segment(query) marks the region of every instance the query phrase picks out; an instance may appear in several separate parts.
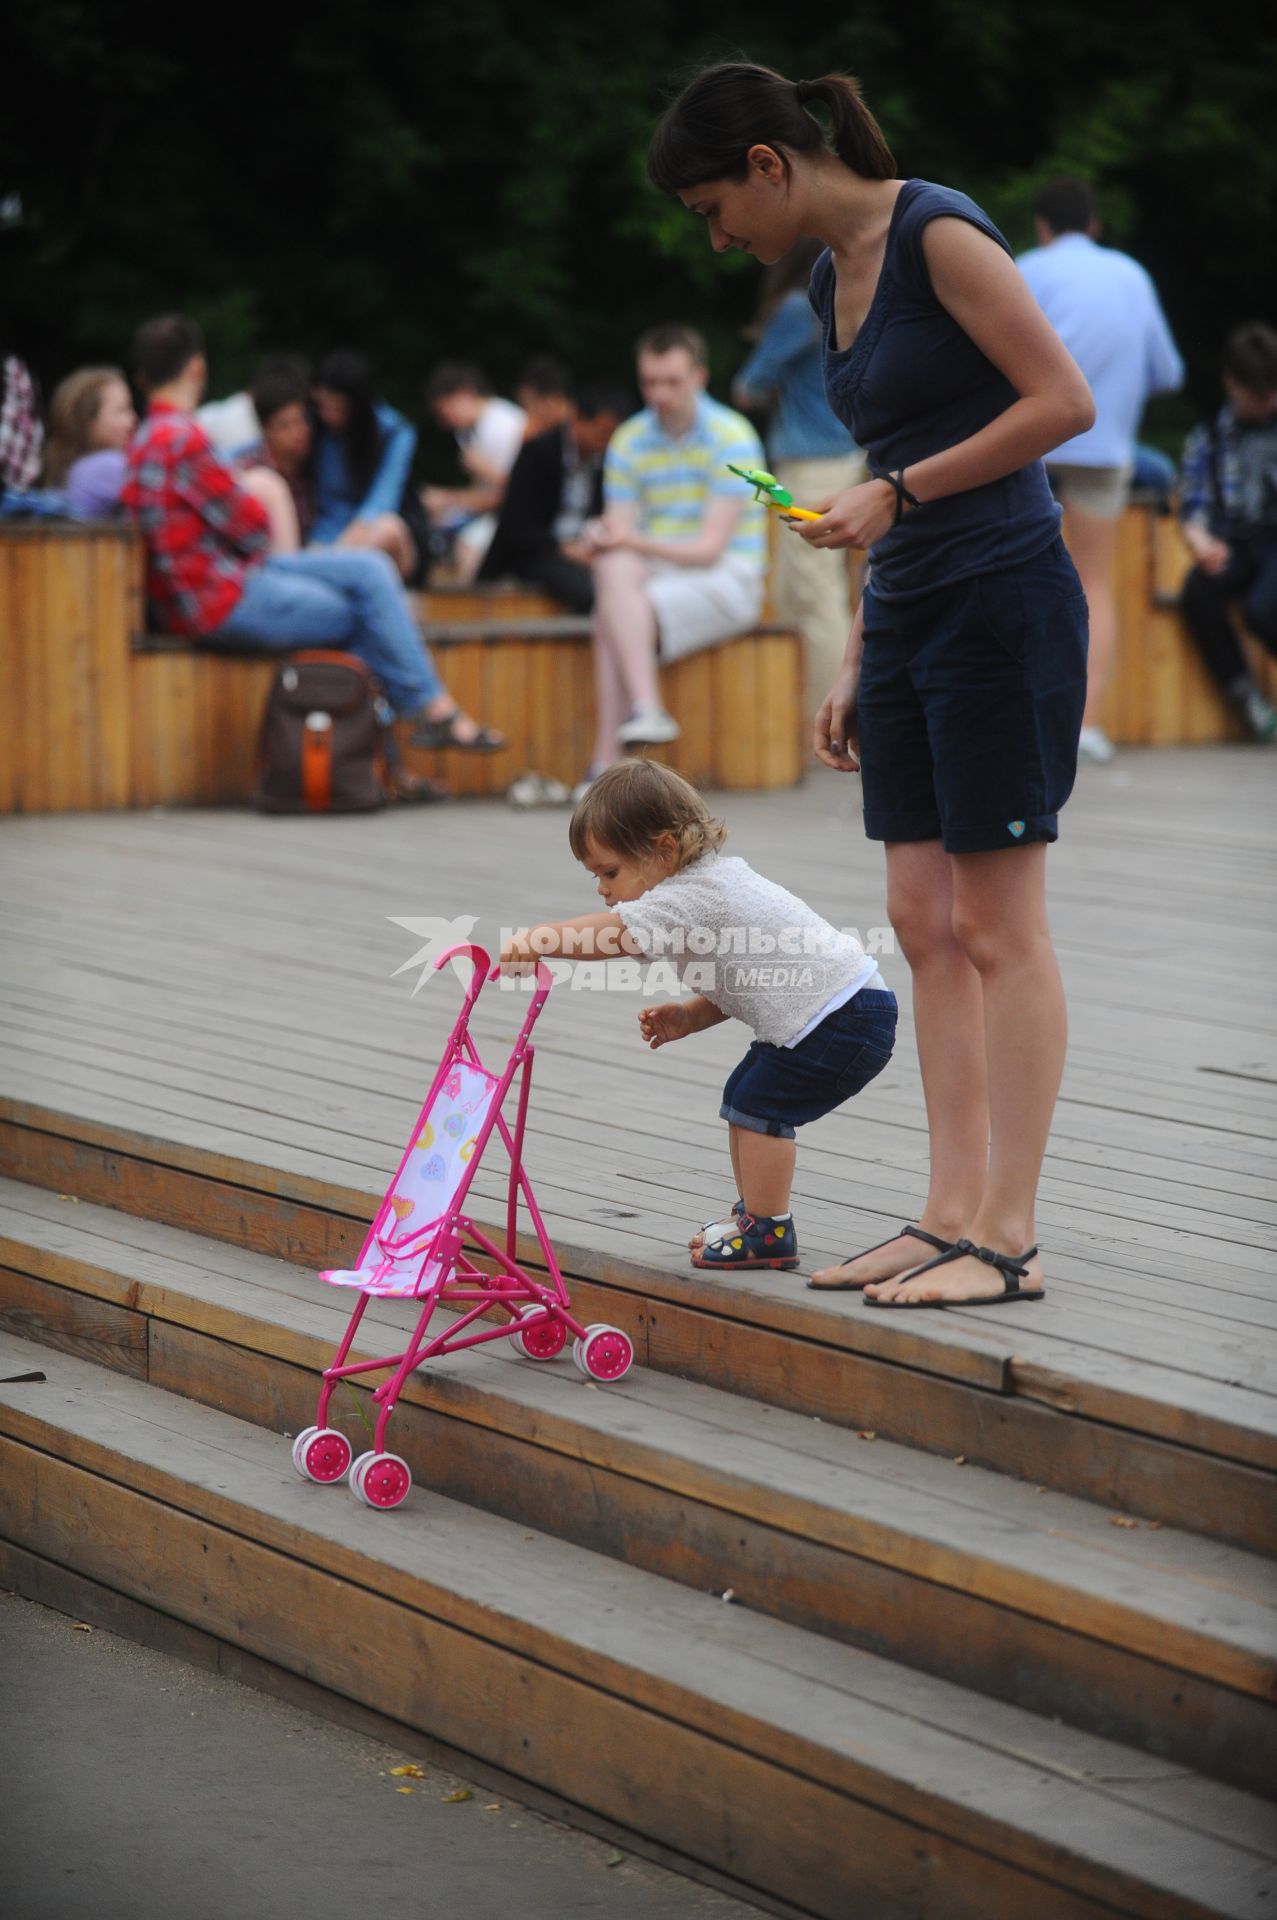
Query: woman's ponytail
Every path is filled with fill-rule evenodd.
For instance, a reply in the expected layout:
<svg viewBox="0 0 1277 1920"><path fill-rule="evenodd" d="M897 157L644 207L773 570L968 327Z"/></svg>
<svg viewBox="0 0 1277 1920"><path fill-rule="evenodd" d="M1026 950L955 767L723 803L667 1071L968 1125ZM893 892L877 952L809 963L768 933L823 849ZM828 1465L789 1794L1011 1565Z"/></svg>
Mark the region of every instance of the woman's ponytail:
<svg viewBox="0 0 1277 1920"><path fill-rule="evenodd" d="M795 92L799 105L805 109L814 102L825 107L829 114L832 126L832 145L839 158L855 172L868 179L895 178L896 168L894 157L875 118L865 104L858 82L849 74L834 71L815 80L796 82Z"/></svg>

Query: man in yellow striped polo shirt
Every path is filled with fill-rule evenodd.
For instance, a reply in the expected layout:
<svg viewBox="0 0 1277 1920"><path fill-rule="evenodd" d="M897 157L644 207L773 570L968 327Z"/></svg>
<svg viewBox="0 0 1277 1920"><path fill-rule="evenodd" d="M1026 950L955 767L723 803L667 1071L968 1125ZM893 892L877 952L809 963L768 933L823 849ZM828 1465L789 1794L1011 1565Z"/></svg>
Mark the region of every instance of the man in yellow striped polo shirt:
<svg viewBox="0 0 1277 1920"><path fill-rule="evenodd" d="M753 468L763 463L762 443L746 418L707 396L708 358L703 336L687 326L667 325L649 330L637 343L637 373L644 409L619 427L607 449L604 475L605 515L591 526L595 574L594 653L596 688L596 739L587 781L613 762L625 746L664 743L678 737L678 723L661 705L656 662L681 657L753 627L762 606L767 555L765 510L726 463Z"/></svg>

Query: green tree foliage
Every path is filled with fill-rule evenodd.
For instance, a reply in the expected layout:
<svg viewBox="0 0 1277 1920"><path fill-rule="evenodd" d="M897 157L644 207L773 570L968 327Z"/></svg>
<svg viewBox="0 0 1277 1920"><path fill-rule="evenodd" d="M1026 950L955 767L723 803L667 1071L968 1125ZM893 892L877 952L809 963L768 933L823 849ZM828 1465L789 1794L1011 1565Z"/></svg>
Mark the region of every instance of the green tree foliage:
<svg viewBox="0 0 1277 1920"><path fill-rule="evenodd" d="M426 6L402 0L314 0L305 16L265 7L256 19L112 0L4 0L3 42L10 51L0 135L0 194L21 194L24 227L0 234L0 332L22 345L47 383L76 363L122 357L136 322L158 309L190 309L206 326L218 392L240 384L263 352L360 344L373 356L388 394L417 414L420 373L442 353L477 357L504 383L529 352L553 346L583 372L625 374L633 335L647 323L680 316L707 330L719 387L738 363L758 284L752 261L712 258L699 223L646 186L642 163L654 116L688 70L702 60L740 52L800 77L843 66L859 73L903 171L960 186L986 205L1016 246L1030 244L1033 188L1051 170L1081 171L1098 186L1110 236L1151 268L1191 367L1186 413L1212 404L1219 339L1239 319L1277 316L1271 235L1277 200L1277 146L1274 142L1275 17L1235 4L1167 4L1143 17L1074 0L863 0L858 9L795 11L739 0L724 38L721 11L665 1L547 13L497 0Z"/></svg>

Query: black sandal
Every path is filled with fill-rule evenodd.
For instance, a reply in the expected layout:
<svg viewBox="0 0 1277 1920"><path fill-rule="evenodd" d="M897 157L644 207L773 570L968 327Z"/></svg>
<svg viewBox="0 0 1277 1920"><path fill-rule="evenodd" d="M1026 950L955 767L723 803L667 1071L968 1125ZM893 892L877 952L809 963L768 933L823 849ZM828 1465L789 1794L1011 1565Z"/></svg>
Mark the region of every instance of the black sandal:
<svg viewBox="0 0 1277 1920"><path fill-rule="evenodd" d="M933 1260L899 1278L911 1280L962 1257L975 1257L1000 1273L1004 1283L1000 1292L957 1299L865 1299L864 1304L872 1308L901 1309L988 1306L1020 1301L1028 1302L1045 1298L1045 1288L1023 1288L1019 1282L1028 1274L1027 1261L1039 1252L1036 1244L1017 1257L1002 1254L964 1238Z"/></svg>
<svg viewBox="0 0 1277 1920"><path fill-rule="evenodd" d="M848 1264L852 1261L864 1257L890 1244L892 1239L908 1236L917 1238L944 1254L948 1254L955 1243L943 1239L915 1225L906 1224L894 1235L873 1247L848 1256L840 1264ZM807 1289L820 1292L847 1291L861 1291L866 1284L886 1284L878 1281L841 1281L818 1285L810 1279L806 1282Z"/></svg>
<svg viewBox="0 0 1277 1920"><path fill-rule="evenodd" d="M486 726L479 727L471 738L459 738L455 730L457 721L461 716L460 706L454 706L449 713L439 716L423 718L417 722L410 737L414 747L430 750L455 750L488 753L502 750L508 745L505 736Z"/></svg>

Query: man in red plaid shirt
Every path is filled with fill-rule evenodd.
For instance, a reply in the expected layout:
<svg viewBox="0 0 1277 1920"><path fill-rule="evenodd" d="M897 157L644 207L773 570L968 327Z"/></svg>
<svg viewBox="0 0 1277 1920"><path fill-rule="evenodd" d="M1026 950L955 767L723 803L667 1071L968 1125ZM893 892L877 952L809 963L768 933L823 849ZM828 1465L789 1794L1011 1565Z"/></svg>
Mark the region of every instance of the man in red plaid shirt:
<svg viewBox="0 0 1277 1920"><path fill-rule="evenodd" d="M147 322L134 340L134 367L149 400L148 412L130 447L123 500L146 540L148 593L156 616L167 629L213 644L223 641L281 652L303 647L345 648L362 658L377 677L395 713L417 721L416 744L495 751L505 740L464 714L443 685L388 556L368 551L321 549L285 554L270 554L267 513L218 455L193 415L203 396L208 372L199 328L176 314Z"/></svg>

